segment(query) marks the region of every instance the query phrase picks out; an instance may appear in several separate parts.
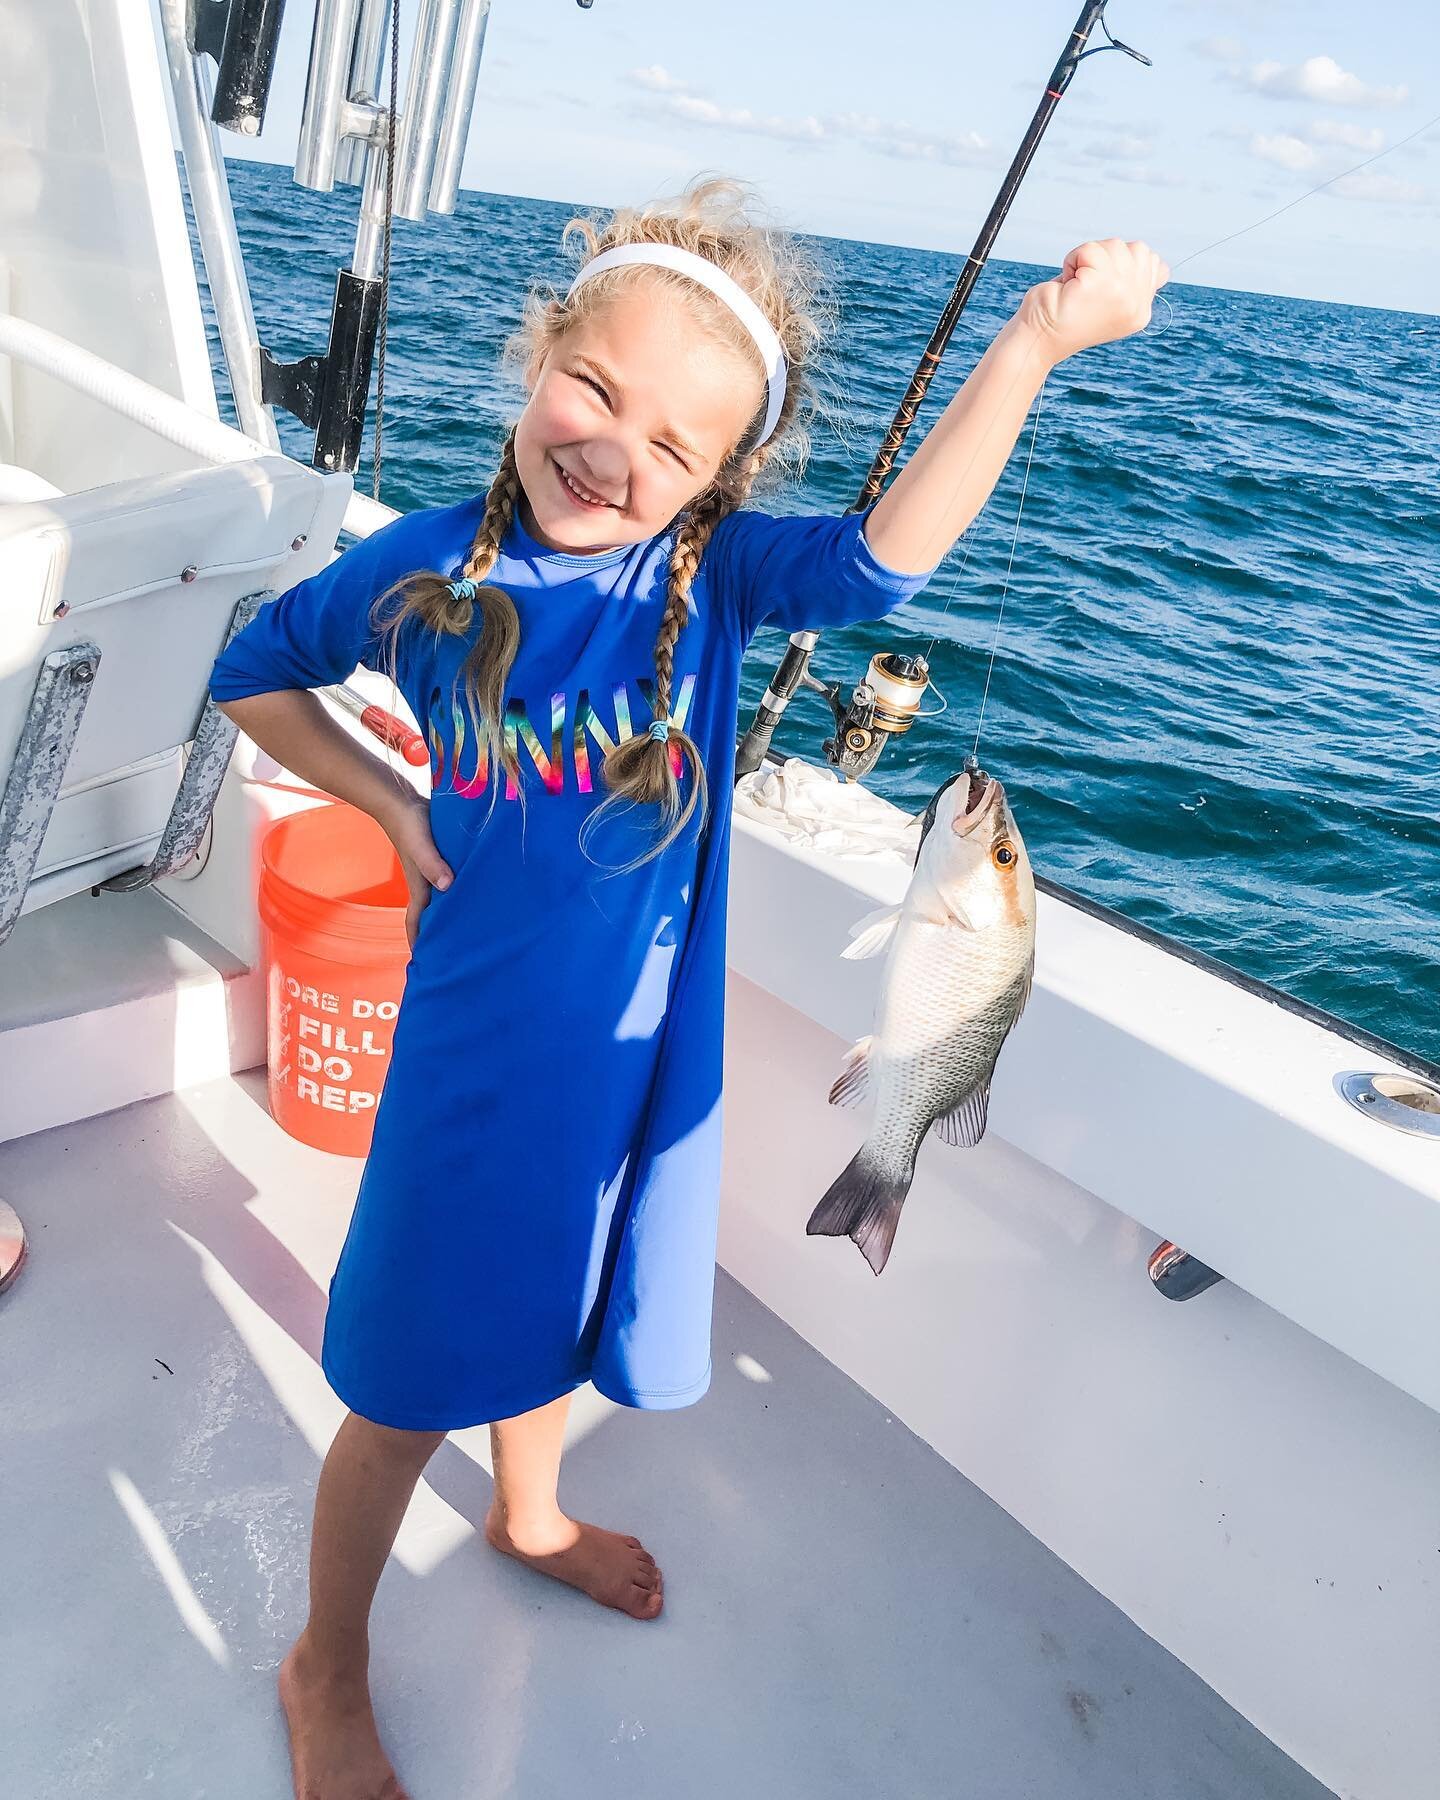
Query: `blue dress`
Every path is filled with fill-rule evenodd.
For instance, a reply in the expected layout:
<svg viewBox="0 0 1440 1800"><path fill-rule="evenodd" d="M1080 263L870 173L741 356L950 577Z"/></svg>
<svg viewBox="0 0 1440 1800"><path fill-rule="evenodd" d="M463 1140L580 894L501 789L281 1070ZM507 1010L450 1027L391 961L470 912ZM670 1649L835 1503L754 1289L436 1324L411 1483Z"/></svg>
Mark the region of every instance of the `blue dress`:
<svg viewBox="0 0 1440 1800"><path fill-rule="evenodd" d="M719 1181L728 850L741 656L758 625L825 628L884 616L928 579L887 569L867 546L862 515L776 518L748 509L725 518L714 533L692 586L691 613L675 647L671 716L702 748L709 789L709 821L625 876L606 873L654 842L654 809L615 806L579 849L578 828L607 794L598 771L605 746L646 729L653 715L653 646L664 607L671 534L595 555L554 553L513 523L490 579L514 598L523 636L508 685L504 728L520 759L524 806L503 771L491 811L492 770L476 765L475 737L451 707L451 682L470 642L405 624L398 645L399 686L432 746L432 836L456 879L423 910L353 1217L330 1288L321 1366L349 1409L390 1427L445 1431L515 1416L590 1381L611 1400L648 1410L683 1407L707 1390ZM422 568L457 574L482 516L485 496L397 520L267 606L217 659L209 690L220 702L283 688L315 688L382 665L366 619L371 602L401 576Z"/></svg>

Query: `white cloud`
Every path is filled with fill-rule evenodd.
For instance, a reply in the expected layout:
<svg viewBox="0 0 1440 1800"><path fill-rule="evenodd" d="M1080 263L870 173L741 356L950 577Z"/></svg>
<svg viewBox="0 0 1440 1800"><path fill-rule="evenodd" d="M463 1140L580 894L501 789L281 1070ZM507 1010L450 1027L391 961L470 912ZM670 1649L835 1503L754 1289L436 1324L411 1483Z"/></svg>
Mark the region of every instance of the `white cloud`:
<svg viewBox="0 0 1440 1800"><path fill-rule="evenodd" d="M1363 152L1377 152L1383 147L1384 135L1380 127L1367 128L1344 122L1318 119L1307 128L1306 136L1313 143L1337 146Z"/></svg>
<svg viewBox="0 0 1440 1800"><path fill-rule="evenodd" d="M1288 170L1298 172L1313 168L1319 159L1315 148L1295 136L1286 134L1253 134L1248 141L1251 154Z"/></svg>
<svg viewBox="0 0 1440 1800"><path fill-rule="evenodd" d="M636 84L651 91L669 94L693 92L691 85L674 77L663 66L656 64L633 69L629 73L629 79Z"/></svg>
<svg viewBox="0 0 1440 1800"><path fill-rule="evenodd" d="M903 159L951 163L971 163L989 151L989 141L976 132L940 133L855 112L819 118L811 114L797 117L758 113L749 108L724 105L697 92L692 84L676 77L659 65L630 70L629 79L656 97L650 107L691 124L742 132L796 143L855 142L875 152Z"/></svg>
<svg viewBox="0 0 1440 1800"><path fill-rule="evenodd" d="M983 156L989 149L989 141L973 130L956 134L931 132L902 123L893 123L871 115L849 113L831 117L824 122L827 135L839 139L853 139L880 153L903 159L955 163L970 163Z"/></svg>
<svg viewBox="0 0 1440 1800"><path fill-rule="evenodd" d="M824 126L813 116L792 119L777 115L758 115L746 108L727 108L695 94L675 92L667 96L667 110L690 122L792 141L817 141L826 135Z"/></svg>
<svg viewBox="0 0 1440 1800"><path fill-rule="evenodd" d="M1403 85L1388 87L1365 84L1355 75L1346 71L1330 56L1312 56L1295 66L1263 61L1250 68L1246 84L1254 90L1271 97L1286 99L1301 98L1335 105L1378 106L1401 104L1408 98L1408 89Z"/></svg>
<svg viewBox="0 0 1440 1800"><path fill-rule="evenodd" d="M1337 181L1329 191L1344 198L1387 204L1416 204L1428 199L1428 190L1419 184L1377 172L1359 171L1348 175Z"/></svg>

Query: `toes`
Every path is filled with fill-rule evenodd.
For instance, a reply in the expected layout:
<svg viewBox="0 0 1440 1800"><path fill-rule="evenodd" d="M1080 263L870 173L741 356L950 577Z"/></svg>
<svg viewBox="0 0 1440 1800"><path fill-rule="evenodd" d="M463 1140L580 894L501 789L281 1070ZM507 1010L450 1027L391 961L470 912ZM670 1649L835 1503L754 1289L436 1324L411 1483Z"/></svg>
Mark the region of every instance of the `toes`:
<svg viewBox="0 0 1440 1800"><path fill-rule="evenodd" d="M647 1590L636 1585L632 1590L628 1610L635 1616L641 1618L653 1617L660 1610L661 1596L657 1590Z"/></svg>

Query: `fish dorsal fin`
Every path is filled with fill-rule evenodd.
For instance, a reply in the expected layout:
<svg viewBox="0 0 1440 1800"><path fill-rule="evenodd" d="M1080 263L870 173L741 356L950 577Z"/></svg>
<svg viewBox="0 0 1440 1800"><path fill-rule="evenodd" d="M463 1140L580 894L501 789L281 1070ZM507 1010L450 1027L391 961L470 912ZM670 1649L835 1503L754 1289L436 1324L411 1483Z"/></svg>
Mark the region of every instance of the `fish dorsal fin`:
<svg viewBox="0 0 1440 1800"><path fill-rule="evenodd" d="M889 945L901 913L901 906L892 906L879 909L864 916L850 929L851 942L841 953L842 957L852 960L859 960L874 956Z"/></svg>
<svg viewBox="0 0 1440 1800"><path fill-rule="evenodd" d="M978 1145L986 1129L990 1086L988 1076L980 1085L949 1112L939 1117L935 1123L937 1132L941 1139L948 1144L969 1147Z"/></svg>
<svg viewBox="0 0 1440 1800"><path fill-rule="evenodd" d="M863 1098L868 1089L869 1075L868 1057L873 1041L873 1035L866 1035L860 1039L847 1051L842 1071L830 1089L828 1098L831 1105L852 1106Z"/></svg>

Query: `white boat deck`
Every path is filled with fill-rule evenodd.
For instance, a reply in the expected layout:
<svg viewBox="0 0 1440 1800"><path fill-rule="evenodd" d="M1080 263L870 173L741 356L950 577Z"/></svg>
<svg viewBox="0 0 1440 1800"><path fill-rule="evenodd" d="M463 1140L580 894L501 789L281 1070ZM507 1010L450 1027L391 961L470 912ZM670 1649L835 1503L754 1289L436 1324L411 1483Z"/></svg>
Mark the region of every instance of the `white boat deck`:
<svg viewBox="0 0 1440 1800"><path fill-rule="evenodd" d="M1121 1800L1312 1800L1328 1791L723 1272L717 1290L714 1386L698 1407L656 1416L614 1408L587 1389L578 1396L561 1497L574 1512L640 1534L667 1572L667 1610L654 1625L613 1614L491 1553L476 1531L490 1496L484 1429L453 1434L430 1465L378 1593L372 1674L382 1735L416 1800L709 1800L749 1793L763 1800ZM269 1119L258 1070L0 1145L0 1189L27 1221L32 1255L1 1307L0 1526L11 1549L0 1628L7 1706L6 1791L22 1800L155 1794L167 1800L280 1800L291 1792L274 1672L304 1618L308 1528L317 1468L342 1412L317 1368L326 1291L361 1165L294 1144Z"/></svg>

